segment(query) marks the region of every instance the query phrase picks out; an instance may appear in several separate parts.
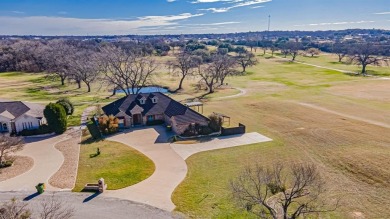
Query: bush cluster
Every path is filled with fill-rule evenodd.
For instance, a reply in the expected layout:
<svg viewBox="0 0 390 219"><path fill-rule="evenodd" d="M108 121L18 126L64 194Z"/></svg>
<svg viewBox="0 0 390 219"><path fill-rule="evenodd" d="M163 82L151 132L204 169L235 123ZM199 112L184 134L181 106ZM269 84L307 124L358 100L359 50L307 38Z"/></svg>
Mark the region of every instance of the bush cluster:
<svg viewBox="0 0 390 219"><path fill-rule="evenodd" d="M165 121L163 120L155 120L151 121L147 121L146 124L148 126L161 125L165 123Z"/></svg>
<svg viewBox="0 0 390 219"><path fill-rule="evenodd" d="M64 108L62 105L54 103L49 103L44 110L44 115L47 121L49 129L56 133L57 134L62 134L66 131L67 127L67 116Z"/></svg>
<svg viewBox="0 0 390 219"><path fill-rule="evenodd" d="M48 125L43 125L39 127L39 129L28 130L26 129L20 132L20 135L25 136L30 136L39 135L48 134L53 132L49 127Z"/></svg>

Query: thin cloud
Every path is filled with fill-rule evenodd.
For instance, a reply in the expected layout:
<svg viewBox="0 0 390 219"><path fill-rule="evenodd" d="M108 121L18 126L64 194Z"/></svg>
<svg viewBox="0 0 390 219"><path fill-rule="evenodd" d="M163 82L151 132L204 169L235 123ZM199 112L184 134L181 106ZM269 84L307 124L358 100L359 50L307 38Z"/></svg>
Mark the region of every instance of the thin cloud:
<svg viewBox="0 0 390 219"><path fill-rule="evenodd" d="M374 23L376 21L354 21L350 22L344 21L342 22L336 22L320 23L305 24L293 25L296 27L314 26L321 26L338 25L355 24Z"/></svg>
<svg viewBox="0 0 390 219"><path fill-rule="evenodd" d="M11 11L12 13L17 14L24 14L26 12L18 11L14 10L16 11Z"/></svg>
<svg viewBox="0 0 390 219"><path fill-rule="evenodd" d="M231 4L231 6L225 7L220 7L218 8L214 7L205 9L201 9L199 10L206 11L210 11L214 13L221 13L230 11L232 9L242 7L256 5L273 1L271 0L227 0L199 0L195 2L192 3L201 3L220 2L224 2L227 4Z"/></svg>
<svg viewBox="0 0 390 219"><path fill-rule="evenodd" d="M146 16L131 20L121 19L91 19L77 18L61 17L39 16L20 17L4 16L0 16L0 22L3 26L0 30L0 35L49 35L100 35L123 34L128 34L133 33L137 34L142 33L141 28L146 27L167 27L176 25L181 21L194 17L202 16L204 14L198 14L184 13L179 15L157 16Z"/></svg>
<svg viewBox="0 0 390 219"><path fill-rule="evenodd" d="M385 15L390 14L390 12L377 12L379 13L375 13L373 14L380 15Z"/></svg>
<svg viewBox="0 0 390 219"><path fill-rule="evenodd" d="M223 25L238 24L242 22L238 22L232 21L230 22L222 22L216 23L200 24L188 24L188 26L219 26Z"/></svg>

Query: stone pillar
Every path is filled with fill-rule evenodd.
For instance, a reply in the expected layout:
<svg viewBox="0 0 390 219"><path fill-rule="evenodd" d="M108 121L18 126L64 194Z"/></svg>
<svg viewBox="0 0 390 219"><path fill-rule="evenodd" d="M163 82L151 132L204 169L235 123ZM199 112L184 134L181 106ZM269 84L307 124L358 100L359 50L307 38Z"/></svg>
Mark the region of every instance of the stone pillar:
<svg viewBox="0 0 390 219"><path fill-rule="evenodd" d="M103 178L100 178L98 182L99 188L99 192L102 193L105 191L105 183Z"/></svg>

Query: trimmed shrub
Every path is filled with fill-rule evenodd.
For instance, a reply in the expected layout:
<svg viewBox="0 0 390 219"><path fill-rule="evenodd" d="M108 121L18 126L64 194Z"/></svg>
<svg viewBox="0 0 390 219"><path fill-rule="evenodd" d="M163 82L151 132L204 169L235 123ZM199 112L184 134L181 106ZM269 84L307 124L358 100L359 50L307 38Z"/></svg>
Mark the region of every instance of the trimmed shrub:
<svg viewBox="0 0 390 219"><path fill-rule="evenodd" d="M210 129L215 132L219 132L220 131L223 124L223 121L221 117L217 115L213 114L209 116L209 121L210 119L209 125Z"/></svg>
<svg viewBox="0 0 390 219"><path fill-rule="evenodd" d="M39 135L48 134L53 132L49 127L48 125L43 125L38 128L40 129L36 129L28 130L26 129L21 131L20 134L20 135L25 136L30 136Z"/></svg>
<svg viewBox="0 0 390 219"><path fill-rule="evenodd" d="M70 101L68 98L62 98L55 103L59 104L63 106L67 115L73 115L74 111L74 106Z"/></svg>
<svg viewBox="0 0 390 219"><path fill-rule="evenodd" d="M163 120L154 120L152 121L147 121L146 124L148 126L161 125L165 123Z"/></svg>
<svg viewBox="0 0 390 219"><path fill-rule="evenodd" d="M57 134L61 134L65 132L67 128L67 116L65 110L63 106L59 104L49 103L46 107L44 111L45 118L47 119L49 129Z"/></svg>
<svg viewBox="0 0 390 219"><path fill-rule="evenodd" d="M199 124L191 124L181 136L186 137L191 137L201 135L208 135L212 133L213 133L213 131L210 127L206 126L203 126Z"/></svg>
<svg viewBox="0 0 390 219"><path fill-rule="evenodd" d="M13 161L7 160L9 161L6 161L2 163L0 163L0 168L5 168L9 167L13 165Z"/></svg>

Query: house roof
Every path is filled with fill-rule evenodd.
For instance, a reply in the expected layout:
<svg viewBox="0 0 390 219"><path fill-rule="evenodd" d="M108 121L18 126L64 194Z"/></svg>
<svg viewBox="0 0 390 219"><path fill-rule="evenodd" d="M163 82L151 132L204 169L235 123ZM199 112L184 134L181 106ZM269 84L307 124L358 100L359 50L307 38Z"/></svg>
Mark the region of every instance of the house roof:
<svg viewBox="0 0 390 219"><path fill-rule="evenodd" d="M34 117L41 118L43 117L43 113L44 107L38 104L29 103L29 102L14 101L10 101L8 102L0 102L0 115L2 115L8 118L13 119L17 118L25 114Z"/></svg>
<svg viewBox="0 0 390 219"><path fill-rule="evenodd" d="M207 123L208 119L202 115L178 102L167 96L159 92L153 92L155 93L150 93L133 95L129 95L103 107L103 111L108 115L117 115L122 112L130 116L134 114L140 113L140 108L143 108L142 115L146 116L149 115L154 115L163 114L171 118L175 117L174 119L177 124L181 124L198 123L203 124ZM144 104L139 103L141 98L146 100ZM159 100L155 103L153 103L152 98L156 98Z"/></svg>

